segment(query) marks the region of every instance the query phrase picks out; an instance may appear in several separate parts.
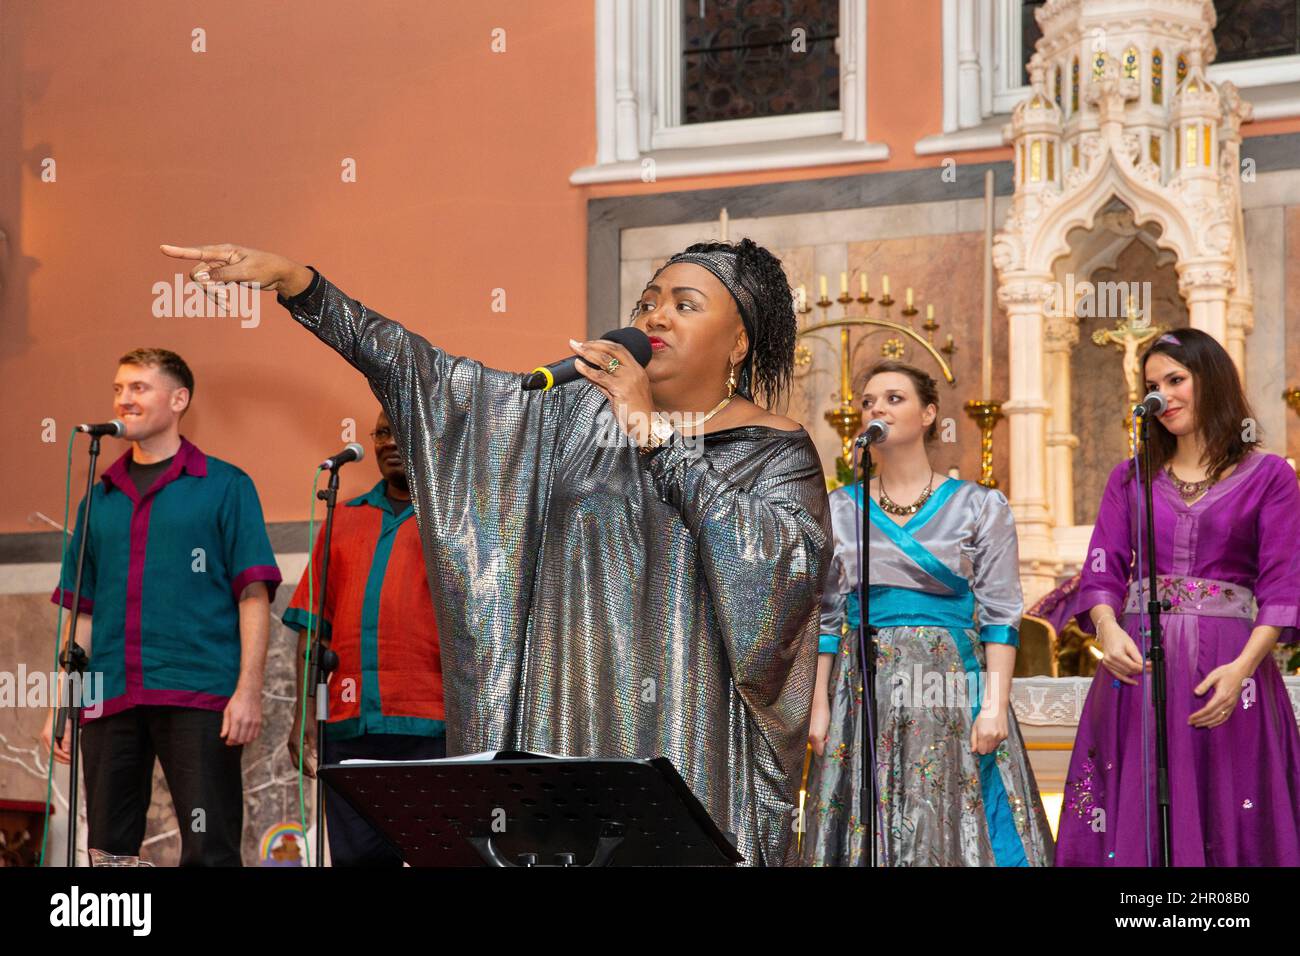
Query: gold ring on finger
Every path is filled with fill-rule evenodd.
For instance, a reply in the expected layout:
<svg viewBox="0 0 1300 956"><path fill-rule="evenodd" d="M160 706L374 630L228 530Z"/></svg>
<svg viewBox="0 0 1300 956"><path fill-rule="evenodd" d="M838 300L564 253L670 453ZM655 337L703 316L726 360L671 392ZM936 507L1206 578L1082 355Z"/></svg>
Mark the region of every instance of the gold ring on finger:
<svg viewBox="0 0 1300 956"><path fill-rule="evenodd" d="M610 374L613 374L622 364L619 358L613 356L605 367L605 371Z"/></svg>

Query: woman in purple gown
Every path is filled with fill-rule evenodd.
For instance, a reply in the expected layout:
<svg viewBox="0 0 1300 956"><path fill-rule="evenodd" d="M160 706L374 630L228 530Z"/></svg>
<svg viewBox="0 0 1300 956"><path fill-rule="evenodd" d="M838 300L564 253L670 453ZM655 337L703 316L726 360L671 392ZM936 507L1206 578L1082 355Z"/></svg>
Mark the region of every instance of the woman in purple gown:
<svg viewBox="0 0 1300 956"><path fill-rule="evenodd" d="M1300 865L1300 733L1272 650L1279 639L1294 641L1300 621L1300 485L1286 460L1254 448L1253 419L1232 360L1211 335L1183 328L1158 339L1141 358L1147 389L1162 392L1169 407L1151 427L1158 597L1169 602L1160 619L1165 647L1172 862L1177 866ZM1074 745L1058 832L1057 865L1138 865L1159 864L1153 711L1140 617L1135 548L1141 540L1137 509L1141 489L1132 461L1124 461L1109 474L1075 603L1081 626L1099 636L1105 655L1090 690Z"/></svg>

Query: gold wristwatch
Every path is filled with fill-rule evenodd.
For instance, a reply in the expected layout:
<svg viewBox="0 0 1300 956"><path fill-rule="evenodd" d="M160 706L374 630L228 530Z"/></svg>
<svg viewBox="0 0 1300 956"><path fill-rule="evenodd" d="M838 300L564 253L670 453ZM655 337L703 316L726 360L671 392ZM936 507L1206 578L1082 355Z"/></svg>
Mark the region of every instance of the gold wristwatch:
<svg viewBox="0 0 1300 956"><path fill-rule="evenodd" d="M647 454L658 448L668 440L673 435L673 427L668 421L656 414L651 421L651 434L646 444L639 446L638 451L642 454Z"/></svg>

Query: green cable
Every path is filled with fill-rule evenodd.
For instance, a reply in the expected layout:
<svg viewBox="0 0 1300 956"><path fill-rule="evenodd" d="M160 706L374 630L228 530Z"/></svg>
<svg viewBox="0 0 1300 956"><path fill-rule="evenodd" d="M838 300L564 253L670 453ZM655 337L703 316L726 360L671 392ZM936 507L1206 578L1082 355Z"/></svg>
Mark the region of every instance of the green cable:
<svg viewBox="0 0 1300 956"><path fill-rule="evenodd" d="M77 433L74 429L69 438L66 470L65 475L65 503L63 520L61 557L60 561L58 587L62 586L62 576L70 543L70 537L68 531L68 521L70 509L70 489L73 447ZM52 726L51 733L50 750L47 760L47 785L45 801L43 830L38 867L44 867L48 836L52 789L53 756L55 745ZM54 659L52 671L57 680L61 639L63 605L61 596L57 607L54 646ZM88 529L83 529L83 534L88 533ZM69 826L69 837L72 831Z"/></svg>
<svg viewBox="0 0 1300 956"><path fill-rule="evenodd" d="M319 478L324 469L323 465L317 469L313 479L311 504L309 513L308 560L306 571L308 581L306 643L303 664L303 681L301 689L298 772L297 777L301 828L306 864L311 867L310 849L307 833L304 789L303 785L304 773L306 713L307 709L307 681L310 676L309 662L311 658L316 605L314 600L313 561L315 540L314 521ZM323 747L323 741L317 739L317 774L321 765L320 755Z"/></svg>

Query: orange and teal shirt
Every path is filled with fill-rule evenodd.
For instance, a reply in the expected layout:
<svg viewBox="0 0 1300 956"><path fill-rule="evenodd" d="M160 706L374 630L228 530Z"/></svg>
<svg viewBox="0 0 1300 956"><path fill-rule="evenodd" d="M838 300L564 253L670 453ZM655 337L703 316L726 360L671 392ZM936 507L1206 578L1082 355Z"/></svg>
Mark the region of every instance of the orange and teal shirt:
<svg viewBox="0 0 1300 956"><path fill-rule="evenodd" d="M255 484L240 468L205 454L182 436L181 446L168 467L142 495L128 472L130 449L105 471L91 491L93 503L80 596L81 612L92 614L90 672L103 674L103 717L140 705L166 705L223 711L238 682L241 654L238 600L248 583L265 582L272 600L281 577L267 533ZM84 498L52 602L71 608L78 555L83 534Z"/></svg>
<svg viewBox="0 0 1300 956"><path fill-rule="evenodd" d="M395 512L382 480L367 493L349 501L335 512L322 629L340 663L329 684L329 738L345 739L368 734L403 734L433 737L444 735L444 701L438 633L417 525L411 503ZM300 631L316 624L323 531L318 534L312 557L313 594L309 605L307 573L303 576L282 619L286 626Z"/></svg>

